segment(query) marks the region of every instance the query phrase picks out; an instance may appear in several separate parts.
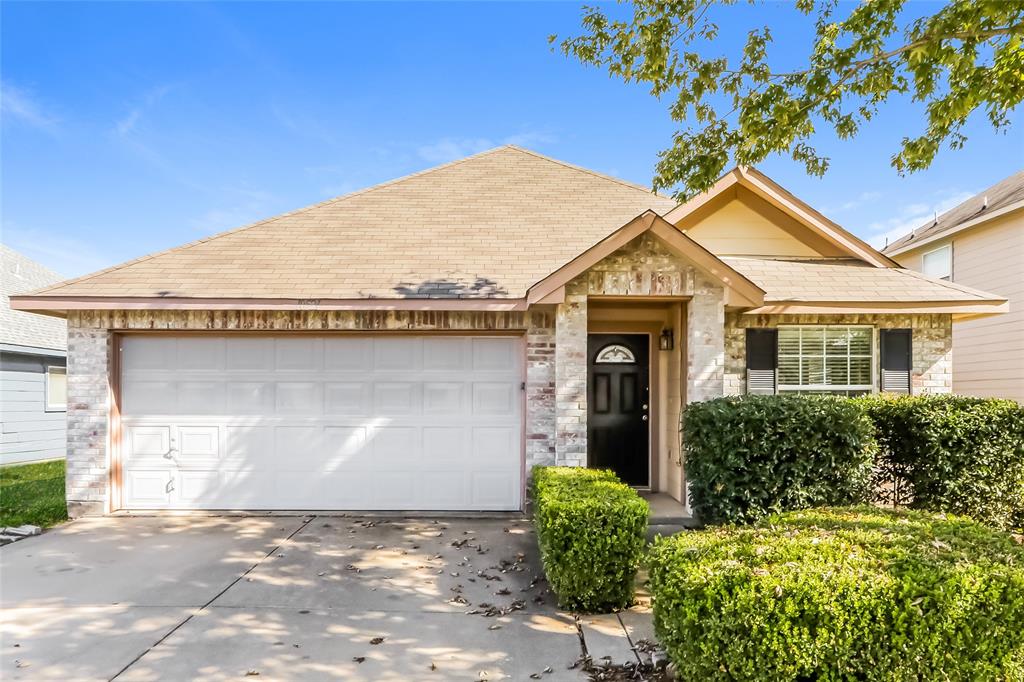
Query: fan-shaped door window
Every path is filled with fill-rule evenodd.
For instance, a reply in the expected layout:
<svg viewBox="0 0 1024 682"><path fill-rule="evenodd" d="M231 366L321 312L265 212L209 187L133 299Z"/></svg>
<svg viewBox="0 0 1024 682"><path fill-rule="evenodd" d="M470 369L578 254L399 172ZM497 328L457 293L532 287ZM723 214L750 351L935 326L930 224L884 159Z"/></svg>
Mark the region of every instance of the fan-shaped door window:
<svg viewBox="0 0 1024 682"><path fill-rule="evenodd" d="M600 349L595 358L595 364L635 364L636 360L632 351L624 345L616 344L610 344Z"/></svg>

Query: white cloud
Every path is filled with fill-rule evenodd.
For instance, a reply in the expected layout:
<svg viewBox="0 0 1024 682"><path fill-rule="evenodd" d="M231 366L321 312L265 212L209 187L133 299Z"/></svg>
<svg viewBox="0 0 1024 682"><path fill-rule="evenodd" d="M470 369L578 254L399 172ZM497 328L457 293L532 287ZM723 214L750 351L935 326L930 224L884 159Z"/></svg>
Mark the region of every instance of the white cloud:
<svg viewBox="0 0 1024 682"><path fill-rule="evenodd" d="M895 216L882 221L873 222L868 226L869 234L866 240L873 246L877 248L883 248L887 244L932 221L936 215L940 215L975 195L977 192L965 191L956 191L931 203L917 202L903 206Z"/></svg>
<svg viewBox="0 0 1024 682"><path fill-rule="evenodd" d="M189 221L191 228L204 234L213 234L245 226L272 216L276 211L278 198L271 193L260 190L234 187L236 188L224 188L221 194L235 197L235 202L229 205L210 209Z"/></svg>
<svg viewBox="0 0 1024 682"><path fill-rule="evenodd" d="M171 84L165 84L149 89L142 94L137 103L129 112L115 122L115 131L120 137L125 137L135 132L144 115L163 99L175 86Z"/></svg>
<svg viewBox="0 0 1024 682"><path fill-rule="evenodd" d="M431 144L424 145L417 148L417 154L424 160L431 163L444 163L475 154L503 145L509 144L526 147L540 146L556 142L557 138L549 133L538 131L528 131L496 139L492 138L468 138L446 137Z"/></svg>
<svg viewBox="0 0 1024 682"><path fill-rule="evenodd" d="M25 124L37 129L52 133L56 131L59 122L56 117L45 111L44 107L28 92L7 82L0 82L0 115L6 121L14 120Z"/></svg>

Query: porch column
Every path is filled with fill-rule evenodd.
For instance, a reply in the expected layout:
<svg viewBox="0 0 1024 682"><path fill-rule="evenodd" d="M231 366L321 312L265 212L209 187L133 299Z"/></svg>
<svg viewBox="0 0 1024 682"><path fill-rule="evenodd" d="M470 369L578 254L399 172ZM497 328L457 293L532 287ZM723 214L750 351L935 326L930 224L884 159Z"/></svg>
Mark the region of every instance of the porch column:
<svg viewBox="0 0 1024 682"><path fill-rule="evenodd" d="M565 301L557 306L555 331L556 399L555 422L556 429L555 448L555 464L562 466L585 466L587 462L587 296L584 288L578 285L567 287Z"/></svg>
<svg viewBox="0 0 1024 682"><path fill-rule="evenodd" d="M75 328L73 319L68 322L66 494L68 513L71 517L106 513L108 509L109 492L109 415L111 394L109 383L111 335L107 329Z"/></svg>
<svg viewBox="0 0 1024 682"><path fill-rule="evenodd" d="M695 279L693 295L686 307L687 352L686 399L688 403L724 396L725 318L724 291L718 284L698 275Z"/></svg>

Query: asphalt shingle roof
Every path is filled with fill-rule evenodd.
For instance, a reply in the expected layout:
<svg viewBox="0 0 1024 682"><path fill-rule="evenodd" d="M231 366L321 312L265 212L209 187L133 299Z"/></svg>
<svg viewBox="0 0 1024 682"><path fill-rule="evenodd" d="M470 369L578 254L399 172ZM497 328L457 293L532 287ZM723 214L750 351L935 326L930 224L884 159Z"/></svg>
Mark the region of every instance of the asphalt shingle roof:
<svg viewBox="0 0 1024 682"><path fill-rule="evenodd" d="M1000 297L942 280L931 278L917 272L900 268L877 268L855 259L769 259L742 257L722 257L721 259L764 290L766 303L786 301L803 302L938 302L943 301L970 302L1000 301Z"/></svg>
<svg viewBox="0 0 1024 682"><path fill-rule="evenodd" d="M2 271L0 278L0 343L65 351L67 338L65 321L58 318L20 311L11 310L9 296L37 289L61 281L63 277L5 245L0 244L0 264Z"/></svg>
<svg viewBox="0 0 1024 682"><path fill-rule="evenodd" d="M648 209L665 214L676 202L639 186L591 172L514 146L506 146L128 263L45 290L47 296L85 296L289 299L438 298L523 298L528 288Z"/></svg>
<svg viewBox="0 0 1024 682"><path fill-rule="evenodd" d="M1024 201L1024 171L1019 171L939 216L936 220L920 227L888 245L883 251L887 253L906 248L921 241L935 237L952 230L965 223L993 213L1013 204Z"/></svg>

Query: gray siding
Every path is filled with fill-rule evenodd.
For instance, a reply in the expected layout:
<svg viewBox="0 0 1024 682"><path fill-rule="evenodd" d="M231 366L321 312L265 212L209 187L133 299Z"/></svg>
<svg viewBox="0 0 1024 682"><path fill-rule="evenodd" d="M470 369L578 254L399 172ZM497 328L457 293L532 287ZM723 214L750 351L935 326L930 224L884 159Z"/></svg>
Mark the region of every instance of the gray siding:
<svg viewBox="0 0 1024 682"><path fill-rule="evenodd" d="M2 353L0 357L0 464L36 461L64 457L66 450L66 411L45 411L45 366L50 365L64 366L66 361L64 357L49 357L24 354Z"/></svg>

